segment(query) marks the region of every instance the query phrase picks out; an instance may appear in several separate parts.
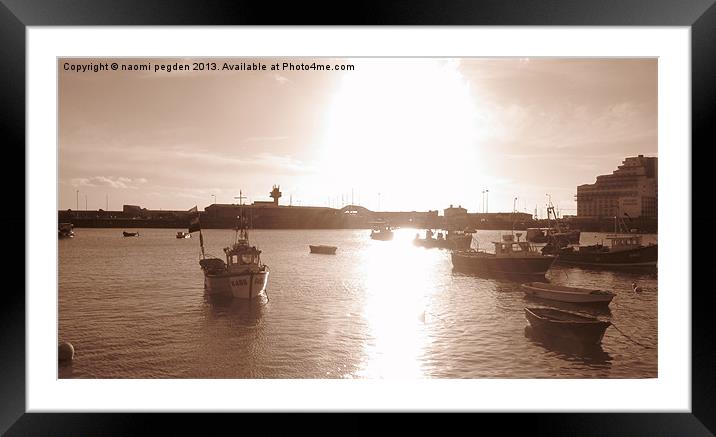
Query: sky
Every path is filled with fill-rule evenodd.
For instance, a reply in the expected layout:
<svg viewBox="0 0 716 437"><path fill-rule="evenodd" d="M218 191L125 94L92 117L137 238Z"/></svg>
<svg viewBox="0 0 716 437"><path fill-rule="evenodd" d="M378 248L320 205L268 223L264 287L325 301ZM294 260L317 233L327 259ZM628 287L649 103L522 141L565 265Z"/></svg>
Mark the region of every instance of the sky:
<svg viewBox="0 0 716 437"><path fill-rule="evenodd" d="M428 211L460 205L472 212L536 212L545 218L548 195L562 215L576 214L575 188L614 171L626 156L657 156L657 59L534 58L292 58L122 59L59 59L58 209L120 210L125 203L152 209L183 210L217 203L238 203L239 192L249 201L267 200L273 184L281 187L280 205L341 207L352 202L374 210ZM310 65L314 63L354 67L349 71L289 70L282 63ZM117 71L78 71L71 66L96 66L115 62L120 66ZM151 71L122 71L121 65L147 65ZM161 65L189 65L189 71L163 71ZM216 62L216 70L192 70L194 64ZM243 63L267 66L267 70L237 70Z"/></svg>

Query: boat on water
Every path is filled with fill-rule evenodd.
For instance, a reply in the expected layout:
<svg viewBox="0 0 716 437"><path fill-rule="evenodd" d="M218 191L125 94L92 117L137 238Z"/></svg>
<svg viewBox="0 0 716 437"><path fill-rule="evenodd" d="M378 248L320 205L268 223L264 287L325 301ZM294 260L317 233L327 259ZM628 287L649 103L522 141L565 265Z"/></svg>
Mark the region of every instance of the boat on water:
<svg viewBox="0 0 716 437"><path fill-rule="evenodd" d="M569 229L569 226L561 221L558 216L550 196L547 208L547 215L548 227L536 228L527 228L525 237L527 241L540 244L547 243L559 248L580 243L581 231L577 229Z"/></svg>
<svg viewBox="0 0 716 437"><path fill-rule="evenodd" d="M73 228L73 224L71 223L59 223L58 230L58 238L62 239L63 238L73 238L75 234L74 235Z"/></svg>
<svg viewBox="0 0 716 437"><path fill-rule="evenodd" d="M624 268L635 267L657 268L658 244L642 245L642 235L631 235L621 236L615 235L606 237L610 245L573 246L562 248L556 251L558 263L579 266Z"/></svg>
<svg viewBox="0 0 716 437"><path fill-rule="evenodd" d="M532 282L520 285L526 295L539 298L562 302L571 303L608 306L616 294L612 292L603 290L563 286L546 283Z"/></svg>
<svg viewBox="0 0 716 437"><path fill-rule="evenodd" d="M387 222L383 221L373 222L370 237L375 240L382 240L384 241L393 239L394 235L393 229Z"/></svg>
<svg viewBox="0 0 716 437"><path fill-rule="evenodd" d="M338 247L334 246L322 245L309 245L310 253L323 254L335 254Z"/></svg>
<svg viewBox="0 0 716 437"><path fill-rule="evenodd" d="M177 231L176 238L178 239L191 238L191 234L188 232L179 231L178 233Z"/></svg>
<svg viewBox="0 0 716 437"><path fill-rule="evenodd" d="M580 241L581 231L577 230L563 230L552 227L546 227L542 228L526 228L526 238L529 242L541 244L542 243L548 243L551 241L555 241L564 245L565 246L569 244L579 244Z"/></svg>
<svg viewBox="0 0 716 437"><path fill-rule="evenodd" d="M611 326L611 322L599 320L599 319L559 310L548 308L524 308L526 318L533 329L540 331L543 335L571 340L586 344L600 344L607 328Z"/></svg>
<svg viewBox="0 0 716 437"><path fill-rule="evenodd" d="M260 256L262 251L250 244L248 228L242 211L242 215L238 217L239 223L237 227L234 241L231 245L224 248L225 260L217 257L206 257L204 250L203 239L198 215L189 223L189 233L199 231L201 251L200 265L204 274L204 285L206 294L210 296L215 295L231 296L241 299L252 299L265 292L268 280L269 270L268 266L262 263Z"/></svg>
<svg viewBox="0 0 716 437"><path fill-rule="evenodd" d="M123 236L126 237L137 237L139 236L139 232L129 232L123 231Z"/></svg>
<svg viewBox="0 0 716 437"><path fill-rule="evenodd" d="M435 234L431 229L427 229L425 238L420 238L419 234L416 234L416 238L412 242L417 246L428 248L436 248L456 250L467 250L471 247L472 239L472 234L457 230L451 231L446 231L445 234L439 231L434 239Z"/></svg>
<svg viewBox="0 0 716 437"><path fill-rule="evenodd" d="M514 235L510 234L502 236L502 241L494 242L495 250L494 254L479 250L453 251L451 255L453 265L456 270L497 275L515 275L544 276L556 259L555 255L547 255L536 250L532 244L526 241L520 241L521 232ZM517 241L513 238L517 235Z"/></svg>
<svg viewBox="0 0 716 437"><path fill-rule="evenodd" d="M543 252L557 255L557 262L561 264L590 267L621 268L656 268L658 259L658 245L653 243L644 245L642 235L625 232L619 234L619 230L626 228L622 221L615 217L614 233L607 235L605 239L610 243L606 245L602 244L579 246L558 247L548 244L543 248Z"/></svg>

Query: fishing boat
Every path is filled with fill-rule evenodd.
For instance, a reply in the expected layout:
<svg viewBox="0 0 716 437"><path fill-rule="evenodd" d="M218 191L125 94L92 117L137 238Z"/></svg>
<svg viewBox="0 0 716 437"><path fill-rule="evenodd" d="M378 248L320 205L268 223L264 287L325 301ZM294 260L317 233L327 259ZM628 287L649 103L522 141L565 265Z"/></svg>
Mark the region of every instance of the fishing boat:
<svg viewBox="0 0 716 437"><path fill-rule="evenodd" d="M393 229L391 227L387 222L383 221L372 222L372 228L371 232L370 237L375 240L381 240L385 241L393 239L394 235Z"/></svg>
<svg viewBox="0 0 716 437"><path fill-rule="evenodd" d="M527 241L534 243L548 243L555 247L560 248L575 244L579 244L581 235L581 231L576 229L569 229L569 226L561 222L556 212L550 196L547 208L547 215L548 227L536 228L527 228L525 237Z"/></svg>
<svg viewBox="0 0 716 437"><path fill-rule="evenodd" d="M642 235L628 235L624 236L614 235L606 238L612 244L608 245L572 246L560 249L556 252L558 263L578 266L609 267L619 268L637 267L656 268L658 258L658 244L642 245Z"/></svg>
<svg viewBox="0 0 716 437"><path fill-rule="evenodd" d="M73 228L73 224L71 223L59 223L58 230L58 238L62 239L63 238L73 238L75 234L74 235Z"/></svg>
<svg viewBox="0 0 716 437"><path fill-rule="evenodd" d="M139 232L129 232L123 231L123 236L126 237L137 237L139 236Z"/></svg>
<svg viewBox="0 0 716 437"><path fill-rule="evenodd" d="M436 248L456 250L467 250L470 248L472 241L472 235L459 230L451 231L447 231L444 235L442 232L438 232L435 239L432 236L436 234L431 230L427 229L425 238L420 238L418 233L413 241L413 243L417 246L428 248Z"/></svg>
<svg viewBox="0 0 716 437"><path fill-rule="evenodd" d="M201 253L200 265L204 274L204 287L207 295L226 295L241 299L252 299L265 292L267 284L269 272L268 266L262 263L260 256L262 251L250 244L247 223L242 211L237 227L234 241L231 245L224 248L225 260L217 257L206 257L204 249L203 238L198 213L191 221L189 225L189 233L199 230Z"/></svg>
<svg viewBox="0 0 716 437"><path fill-rule="evenodd" d="M579 244L581 233L579 230L564 230L553 227L546 227L542 228L526 228L526 240L533 243L546 243L553 241L560 243L565 246L569 244Z"/></svg>
<svg viewBox="0 0 716 437"><path fill-rule="evenodd" d="M178 233L177 231L176 238L178 239L191 238L191 234L188 232L179 231Z"/></svg>
<svg viewBox="0 0 716 437"><path fill-rule="evenodd" d="M453 251L451 255L453 266L456 270L497 275L517 275L544 276L555 260L556 256L543 254L537 250L528 241L520 241L521 233L516 233L517 241L514 240L514 235L502 235L502 241L494 242L494 253L478 250Z"/></svg>
<svg viewBox="0 0 716 437"><path fill-rule="evenodd" d="M323 254L335 254L337 248L336 246L320 245L309 245L310 253Z"/></svg>
<svg viewBox="0 0 716 437"><path fill-rule="evenodd" d="M532 328L539 331L543 335L577 341L586 344L600 344L607 328L612 324L607 321L602 321L596 318L584 316L569 312L548 308L524 308L525 315Z"/></svg>
<svg viewBox="0 0 716 437"><path fill-rule="evenodd" d="M563 286L537 282L531 282L520 285L526 295L539 298L562 302L608 306L616 294L609 291L602 290Z"/></svg>
<svg viewBox="0 0 716 437"><path fill-rule="evenodd" d="M607 235L605 239L610 243L607 245L601 244L582 246L555 247L549 244L543 248L543 252L556 254L558 263L578 266L614 268L656 268L658 259L658 245L653 243L644 245L642 235L627 232L626 225L619 217L615 215L614 233Z"/></svg>

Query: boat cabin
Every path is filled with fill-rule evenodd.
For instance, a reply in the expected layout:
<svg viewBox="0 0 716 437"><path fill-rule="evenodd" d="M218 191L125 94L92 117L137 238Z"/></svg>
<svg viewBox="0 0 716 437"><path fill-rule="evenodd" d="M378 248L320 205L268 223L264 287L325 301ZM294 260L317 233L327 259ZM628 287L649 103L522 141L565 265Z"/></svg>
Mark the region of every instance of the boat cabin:
<svg viewBox="0 0 716 437"><path fill-rule="evenodd" d="M227 270L232 271L255 270L259 268L261 263L260 256L261 251L254 247L249 245L247 241L242 240L230 247L225 248Z"/></svg>
<svg viewBox="0 0 716 437"><path fill-rule="evenodd" d="M517 233L517 241L515 241L513 235L502 235L502 242L492 242L495 246L495 254L498 256L509 256L513 254L524 255L530 253L539 254L528 241L520 241L521 233Z"/></svg>
<svg viewBox="0 0 716 437"><path fill-rule="evenodd" d="M611 250L624 250L637 248L642 246L642 239L641 235L631 235L627 236L610 236L606 237L611 241Z"/></svg>

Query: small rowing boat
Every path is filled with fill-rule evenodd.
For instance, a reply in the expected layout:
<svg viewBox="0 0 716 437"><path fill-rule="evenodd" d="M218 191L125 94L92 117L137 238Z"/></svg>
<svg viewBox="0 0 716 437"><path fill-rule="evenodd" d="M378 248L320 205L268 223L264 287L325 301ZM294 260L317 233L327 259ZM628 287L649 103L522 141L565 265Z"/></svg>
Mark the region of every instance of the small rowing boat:
<svg viewBox="0 0 716 437"><path fill-rule="evenodd" d="M526 295L539 298L563 302L584 304L601 305L608 306L614 297L614 293L602 290L563 286L546 283L535 282L531 282L520 285Z"/></svg>
<svg viewBox="0 0 716 437"><path fill-rule="evenodd" d="M336 246L320 245L309 245L310 251L310 253L325 254L335 254L337 248Z"/></svg>
<svg viewBox="0 0 716 437"><path fill-rule="evenodd" d="M607 328L611 326L611 322L603 321L593 317L589 317L549 308L524 308L525 315L530 324L535 330L539 330L542 334L552 337L557 337L576 341L587 344L599 344L601 341Z"/></svg>

